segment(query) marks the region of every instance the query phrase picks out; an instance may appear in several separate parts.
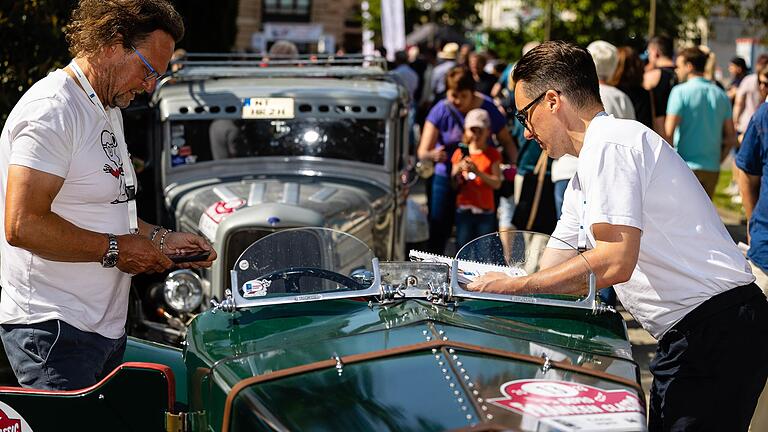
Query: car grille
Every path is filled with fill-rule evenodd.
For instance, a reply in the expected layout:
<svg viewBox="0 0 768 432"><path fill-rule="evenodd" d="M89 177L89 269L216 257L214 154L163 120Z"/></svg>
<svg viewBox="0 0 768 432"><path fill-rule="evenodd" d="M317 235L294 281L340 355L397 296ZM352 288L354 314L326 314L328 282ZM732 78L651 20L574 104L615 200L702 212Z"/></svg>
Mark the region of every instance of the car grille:
<svg viewBox="0 0 768 432"><path fill-rule="evenodd" d="M227 271L234 268L236 261L246 248L247 248L256 241L278 230L264 229L243 229L232 232L228 237L224 243L225 247L224 248L226 255L225 268Z"/></svg>

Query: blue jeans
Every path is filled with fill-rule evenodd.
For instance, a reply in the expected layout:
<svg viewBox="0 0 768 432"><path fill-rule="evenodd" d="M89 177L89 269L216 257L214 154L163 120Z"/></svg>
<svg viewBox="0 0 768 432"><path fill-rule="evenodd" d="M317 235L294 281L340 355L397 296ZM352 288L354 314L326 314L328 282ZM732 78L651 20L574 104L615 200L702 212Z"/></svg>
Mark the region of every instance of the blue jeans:
<svg viewBox="0 0 768 432"><path fill-rule="evenodd" d="M562 214L562 206L566 189L569 182L569 178L564 180L559 180L553 183L554 191L554 198L556 217L559 220Z"/></svg>
<svg viewBox="0 0 768 432"><path fill-rule="evenodd" d="M456 215L456 246L457 252L466 244L477 238L487 234L496 232L496 213L490 213L474 214L470 211L464 210L457 210Z"/></svg>
<svg viewBox="0 0 768 432"><path fill-rule="evenodd" d="M122 363L126 345L126 336L116 339L110 339L95 333L84 332L60 320L51 320L32 324L8 324L0 325L0 336L11 366L19 383L23 387L50 390L75 390L88 387L96 383Z"/></svg>
<svg viewBox="0 0 768 432"><path fill-rule="evenodd" d="M447 242L451 235L454 221L456 194L452 187L450 178L446 176L436 175L432 177L429 212L430 237L428 241L427 252L438 254L444 254Z"/></svg>

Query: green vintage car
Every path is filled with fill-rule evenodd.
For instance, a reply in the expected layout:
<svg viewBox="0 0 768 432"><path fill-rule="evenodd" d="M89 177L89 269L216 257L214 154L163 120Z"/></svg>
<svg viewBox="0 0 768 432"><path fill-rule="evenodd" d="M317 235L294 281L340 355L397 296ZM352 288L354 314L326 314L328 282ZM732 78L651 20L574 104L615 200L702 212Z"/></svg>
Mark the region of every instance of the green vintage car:
<svg viewBox="0 0 768 432"><path fill-rule="evenodd" d="M541 234L511 231L484 236L463 247L454 259L411 251L411 261L380 262L365 243L349 234L326 228L287 229L264 237L247 248L234 263L226 296L191 322L183 350L130 339L125 365L91 388L73 392L50 392L0 388L0 431L92 430L237 431L265 430L392 431L483 430L554 431L646 431L645 404L637 364L633 362L625 325L618 313L595 302L595 280L586 260L565 243ZM572 297L524 293L514 296L465 291L464 283L489 270L514 275L530 274L565 259L580 259L586 272L571 281Z"/></svg>

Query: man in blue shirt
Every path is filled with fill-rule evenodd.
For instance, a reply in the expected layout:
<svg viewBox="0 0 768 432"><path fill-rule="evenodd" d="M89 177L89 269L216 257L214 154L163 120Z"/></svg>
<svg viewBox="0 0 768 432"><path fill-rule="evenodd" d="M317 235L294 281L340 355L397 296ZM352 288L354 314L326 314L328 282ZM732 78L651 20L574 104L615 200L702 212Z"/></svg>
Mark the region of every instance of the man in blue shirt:
<svg viewBox="0 0 768 432"><path fill-rule="evenodd" d="M768 226L768 104L762 103L751 119L736 157L735 164L738 172L737 179L748 223L748 242L750 246L747 256L756 279L755 283L766 293L768 292ZM752 419L751 430L768 430L768 389L764 389ZM763 101L768 95L768 66L757 72L760 91Z"/></svg>
<svg viewBox="0 0 768 432"><path fill-rule="evenodd" d="M676 60L678 79L684 83L673 87L669 98L665 123L666 139L687 163L709 196L713 197L719 174L720 164L731 148L737 144L730 102L725 92L703 76L708 56L696 47L682 50Z"/></svg>

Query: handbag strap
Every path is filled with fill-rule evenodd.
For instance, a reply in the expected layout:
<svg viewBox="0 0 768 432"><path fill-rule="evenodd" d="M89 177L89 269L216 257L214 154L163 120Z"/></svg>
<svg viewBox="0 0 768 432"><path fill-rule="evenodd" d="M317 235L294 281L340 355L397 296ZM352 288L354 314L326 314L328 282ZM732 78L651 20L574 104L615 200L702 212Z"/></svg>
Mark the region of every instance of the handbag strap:
<svg viewBox="0 0 768 432"><path fill-rule="evenodd" d="M534 174L537 174L537 181L534 198L526 227L526 230L531 230L538 212L544 182L546 178L546 168L548 159L548 155L546 151L542 151L534 169Z"/></svg>

